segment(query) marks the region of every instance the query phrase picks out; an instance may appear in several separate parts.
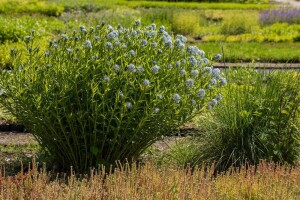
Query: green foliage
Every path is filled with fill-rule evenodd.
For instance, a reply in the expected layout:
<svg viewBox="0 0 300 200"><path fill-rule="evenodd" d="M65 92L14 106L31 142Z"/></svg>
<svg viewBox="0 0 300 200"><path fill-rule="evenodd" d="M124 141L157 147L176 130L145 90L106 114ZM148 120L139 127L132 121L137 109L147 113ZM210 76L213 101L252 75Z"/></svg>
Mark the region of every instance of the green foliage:
<svg viewBox="0 0 300 200"><path fill-rule="evenodd" d="M175 33L193 36L197 36L200 28L200 20L199 22L200 15L193 11L185 11L181 12L177 12L173 15L172 24L172 29L174 32Z"/></svg>
<svg viewBox="0 0 300 200"><path fill-rule="evenodd" d="M25 15L21 17L9 17L5 15L0 15L0 43L4 43L6 41L16 42L23 39L27 34L29 32L32 30L37 30L40 34L40 36L51 35L56 33L57 34L65 26L63 22L57 19L52 17L48 18L40 16L36 16L34 19L32 16Z"/></svg>
<svg viewBox="0 0 300 200"><path fill-rule="evenodd" d="M0 0L0 13L8 14L17 13L38 13L43 14L49 16L59 16L64 10L65 9L61 6L53 3L50 3L47 1L33 0Z"/></svg>
<svg viewBox="0 0 300 200"><path fill-rule="evenodd" d="M18 50L12 50L13 62L10 70L2 70L0 83L1 89L0 103L17 118L35 136L42 147L47 149L60 165L69 168L70 164L78 171L87 171L91 165L103 164L108 167L117 160L124 162L126 158L130 160L135 158L159 137L169 133L200 112L210 98L213 98L217 89L224 81L219 71L214 70L211 75L211 63L197 47L185 47L186 37L179 35L173 38L161 27L157 31L154 24L144 28L137 26L141 22L137 21L133 28L127 29L119 26L117 30L110 26L99 25L95 28L87 29L82 25L79 32L75 32L69 36L62 34L58 40L51 41L46 51L42 51L33 44L34 34L25 38L26 50L20 52L26 56L25 60L19 58Z"/></svg>
<svg viewBox="0 0 300 200"><path fill-rule="evenodd" d="M233 17L224 21L221 27L221 29L220 33L226 35L236 35L243 34L249 32L250 32L250 27L246 24L245 19L241 18Z"/></svg>
<svg viewBox="0 0 300 200"><path fill-rule="evenodd" d="M299 158L300 142L300 125L299 114L300 96L299 92L300 76L298 72L283 72L279 71L269 72L256 72L253 70L245 70L239 69L236 71L230 71L229 78L231 81L223 91L224 97L219 105L212 111L211 115L205 116L200 120L201 126L204 134L200 140L199 161L210 162L216 161L215 165L218 170L225 170L232 166L241 166L246 162L253 164L258 164L261 159L271 160L281 163L296 164Z"/></svg>
<svg viewBox="0 0 300 200"><path fill-rule="evenodd" d="M203 2L227 2L244 3L267 3L270 1L266 0L127 0L130 1L157 1L178 2L200 2L198 3Z"/></svg>
<svg viewBox="0 0 300 200"><path fill-rule="evenodd" d="M287 63L296 63L300 62L300 43L271 43L263 42L265 43L249 42L232 43L226 42L207 42L203 43L199 43L199 48L203 49L208 55L213 55L217 53L222 51L223 47L224 51L225 62L271 62L276 63L281 62L286 63L287 67L290 65Z"/></svg>
<svg viewBox="0 0 300 200"><path fill-rule="evenodd" d="M142 156L143 156L143 160L149 160L153 162L159 166L177 166L181 167L194 166L198 163L198 150L199 146L197 140L191 136L185 137L168 137L163 140L158 142L146 149Z"/></svg>

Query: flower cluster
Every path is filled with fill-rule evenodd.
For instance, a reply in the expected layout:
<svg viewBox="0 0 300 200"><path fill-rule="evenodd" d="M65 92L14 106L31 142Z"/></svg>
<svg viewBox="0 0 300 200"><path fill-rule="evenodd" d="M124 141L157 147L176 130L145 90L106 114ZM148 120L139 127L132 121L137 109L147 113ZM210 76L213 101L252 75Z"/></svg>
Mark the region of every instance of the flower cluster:
<svg viewBox="0 0 300 200"><path fill-rule="evenodd" d="M222 99L221 94L215 95L214 92L216 88L227 84L227 80L222 75L221 71L213 67L211 61L205 57L204 51L195 46L187 46L187 38L182 35L176 35L175 39L166 30L164 26L158 28L153 24L143 28L140 20L136 20L132 28L125 28L119 25L116 29L109 25L97 25L96 29L92 28L89 30L83 26L80 26L80 32L72 35L62 34L59 40L51 41L50 47L45 54L48 58L64 46L69 57L73 57L76 62L85 59L90 59L86 56L91 56L89 63L96 68L101 63L103 72L102 77L102 83L110 83L104 87L113 87L113 83L123 83L117 87L119 92L121 88L122 100L128 109L131 110L138 104L134 98L136 92L129 92L128 87L137 88L142 84L144 92L151 91L154 96L146 100L149 101L156 99L162 100L153 104L152 112L163 114L165 107L163 104L169 97L177 105L198 106L198 108L205 105L214 106ZM219 54L215 54L214 60L219 61L223 57ZM83 45L74 48L74 43ZM29 41L32 37L28 36L25 40ZM160 94L155 94L158 90Z"/></svg>

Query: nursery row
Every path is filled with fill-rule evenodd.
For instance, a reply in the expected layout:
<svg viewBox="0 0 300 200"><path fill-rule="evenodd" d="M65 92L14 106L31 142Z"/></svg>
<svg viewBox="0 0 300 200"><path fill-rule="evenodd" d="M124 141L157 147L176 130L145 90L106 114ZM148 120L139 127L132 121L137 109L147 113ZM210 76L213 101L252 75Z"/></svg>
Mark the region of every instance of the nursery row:
<svg viewBox="0 0 300 200"><path fill-rule="evenodd" d="M209 200L214 199L260 199L289 200L298 199L300 187L300 172L299 168L292 168L271 163L262 162L256 167L245 165L240 169L215 176L212 173L213 166L206 166L184 169L172 167L173 166L160 168L148 162L143 165L120 165L113 172L107 173L101 168L92 171L91 177L85 176L76 177L72 172L68 175L55 175L48 173L42 169L37 169L36 162L28 169L28 173L21 172L17 175L13 177L7 177L0 172L0 200L11 199L86 199L162 199L166 200L175 199Z"/></svg>

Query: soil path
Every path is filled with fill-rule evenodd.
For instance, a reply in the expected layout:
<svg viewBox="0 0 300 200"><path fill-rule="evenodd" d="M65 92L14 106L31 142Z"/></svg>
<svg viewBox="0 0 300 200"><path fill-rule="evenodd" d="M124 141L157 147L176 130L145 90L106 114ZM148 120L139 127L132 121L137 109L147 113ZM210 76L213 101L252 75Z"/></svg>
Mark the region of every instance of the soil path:
<svg viewBox="0 0 300 200"><path fill-rule="evenodd" d="M273 0L269 2L273 2L278 4L282 4L284 6L291 6L300 8L300 1L292 0Z"/></svg>

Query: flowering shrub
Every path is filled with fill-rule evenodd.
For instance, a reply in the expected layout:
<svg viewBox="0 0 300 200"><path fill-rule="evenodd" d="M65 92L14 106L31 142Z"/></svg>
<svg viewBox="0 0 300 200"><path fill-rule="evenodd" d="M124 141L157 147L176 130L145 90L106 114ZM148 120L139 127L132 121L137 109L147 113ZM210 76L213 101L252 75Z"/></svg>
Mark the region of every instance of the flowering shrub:
<svg viewBox="0 0 300 200"><path fill-rule="evenodd" d="M300 9L296 8L293 9L289 8L281 8L283 9L279 9L265 10L260 12L259 19L259 23L262 25L268 25L276 23L280 23L299 24L300 22Z"/></svg>
<svg viewBox="0 0 300 200"><path fill-rule="evenodd" d="M212 107L218 102L217 87L226 84L226 79L222 77L219 69L214 69L202 50L194 46L186 46L187 39L183 35L178 35L174 38L169 35L163 26L157 29L155 24L142 28L139 20L130 28L124 28L119 25L116 29L109 25L100 25L88 29L83 26L69 35L63 34L56 40L50 41L48 49L44 52L40 52L38 47L34 47L34 34L25 37L27 59L25 63L17 59L20 55L17 50L12 50L13 64L11 71L2 71L0 83L2 96L0 100L1 104L32 132L42 146L47 149L61 165L68 167L72 164L77 170L86 171L90 165L103 164L108 166L118 160L122 161L135 158L158 138L169 133L201 111L204 106Z"/></svg>

